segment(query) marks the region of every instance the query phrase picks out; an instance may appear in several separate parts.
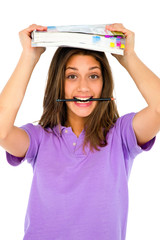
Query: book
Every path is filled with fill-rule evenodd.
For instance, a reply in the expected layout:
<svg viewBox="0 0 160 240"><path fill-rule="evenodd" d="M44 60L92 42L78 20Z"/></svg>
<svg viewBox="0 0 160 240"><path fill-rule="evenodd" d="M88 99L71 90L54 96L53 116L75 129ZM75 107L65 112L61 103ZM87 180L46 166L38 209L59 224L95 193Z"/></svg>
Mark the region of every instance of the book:
<svg viewBox="0 0 160 240"><path fill-rule="evenodd" d="M80 48L88 49L98 51L108 52L110 53L122 55L124 54L125 44L125 37L123 33L119 32L113 32L106 30L105 29L106 24L99 24L97 25L75 25L53 26L49 26L47 27L47 31L40 31L34 30L31 35L32 39L32 46L35 47L57 47L62 46Z"/></svg>

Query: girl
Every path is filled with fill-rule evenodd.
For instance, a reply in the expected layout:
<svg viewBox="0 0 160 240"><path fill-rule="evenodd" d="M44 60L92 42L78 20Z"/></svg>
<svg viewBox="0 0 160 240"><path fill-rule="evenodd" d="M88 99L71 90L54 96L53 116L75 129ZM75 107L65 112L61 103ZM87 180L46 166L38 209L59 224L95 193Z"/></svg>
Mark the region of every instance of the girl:
<svg viewBox="0 0 160 240"><path fill-rule="evenodd" d="M62 47L57 50L51 62L44 99L44 106L43 113L38 125L28 124L20 128L13 125L25 93L31 74L45 48L31 48L31 31L36 30L47 30L44 26L33 25L20 32L20 38L23 48L22 54L15 70L5 87L0 96L0 144L6 151L8 162L14 166L19 164L26 159L33 167L33 178L25 222L25 231L24 240L91 240L120 240L125 240L128 206L128 179L133 161L137 154L150 149L160 128L160 80L138 58L134 50L134 33L128 30L121 24L113 24L105 28L112 31L120 31L126 35L126 45L124 56L114 55L122 66L128 71L149 106L137 113L130 113L119 117L114 101L104 102L86 101L90 98L96 98L113 97L113 81L109 64L104 53L80 49ZM55 102L59 98L84 100L76 102Z"/></svg>

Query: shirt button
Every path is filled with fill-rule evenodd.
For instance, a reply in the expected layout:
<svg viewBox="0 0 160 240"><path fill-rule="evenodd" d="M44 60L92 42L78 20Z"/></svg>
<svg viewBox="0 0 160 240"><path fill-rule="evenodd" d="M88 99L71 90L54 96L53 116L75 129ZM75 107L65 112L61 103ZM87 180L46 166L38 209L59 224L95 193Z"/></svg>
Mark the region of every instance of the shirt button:
<svg viewBox="0 0 160 240"><path fill-rule="evenodd" d="M66 128L65 133L68 133L68 130Z"/></svg>
<svg viewBox="0 0 160 240"><path fill-rule="evenodd" d="M74 141L73 146L76 146L76 143Z"/></svg>

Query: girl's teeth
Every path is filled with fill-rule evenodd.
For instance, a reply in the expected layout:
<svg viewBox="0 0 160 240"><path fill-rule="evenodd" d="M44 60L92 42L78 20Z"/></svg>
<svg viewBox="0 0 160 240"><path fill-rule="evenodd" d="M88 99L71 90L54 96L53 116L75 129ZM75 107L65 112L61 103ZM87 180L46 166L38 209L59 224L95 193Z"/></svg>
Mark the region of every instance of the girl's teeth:
<svg viewBox="0 0 160 240"><path fill-rule="evenodd" d="M83 101L77 101L77 103L89 103L89 101L81 102Z"/></svg>
<svg viewBox="0 0 160 240"><path fill-rule="evenodd" d="M90 98L78 98L76 99L83 100L88 100Z"/></svg>
<svg viewBox="0 0 160 240"><path fill-rule="evenodd" d="M77 101L77 103L84 103L82 102L87 103L90 101L85 101L91 98L75 98L78 100L83 100L81 101Z"/></svg>

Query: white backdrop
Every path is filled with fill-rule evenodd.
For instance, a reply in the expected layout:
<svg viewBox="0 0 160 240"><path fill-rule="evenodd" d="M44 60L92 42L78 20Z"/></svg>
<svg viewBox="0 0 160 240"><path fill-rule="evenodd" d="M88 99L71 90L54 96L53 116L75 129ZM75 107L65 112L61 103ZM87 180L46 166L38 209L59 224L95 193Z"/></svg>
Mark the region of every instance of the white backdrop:
<svg viewBox="0 0 160 240"><path fill-rule="evenodd" d="M8 0L0 2L0 45L1 49L0 54L0 92L9 78L17 63L22 49L19 41L18 32L33 23L45 25L78 24L91 24L121 22L128 28L136 33L136 41L135 48L138 55L153 72L160 76L160 62L159 58L160 54L159 7L159 3L157 0L147 1L141 1L137 0L131 1L127 0L115 1L100 0L96 1L83 0L77 1L73 0L63 1L51 1L47 0L43 2L37 1L25 1L19 0L9 1ZM160 134L158 134L156 143L150 152L139 155L135 160L132 170L129 182L129 189L130 199L127 234L127 240L143 240L160 239L160 230L159 226L160 222ZM23 237L23 227L28 198L32 176L32 170L30 164L24 163L18 167L12 167L7 163L4 150L0 147L0 239L7 240L21 240ZM54 49L50 48L44 53L36 67L31 78L24 100L16 120L16 125L19 126L39 119L42 112L42 103L48 68ZM132 80L128 74L111 55L107 55L111 65L115 81L115 94L120 115L134 111L139 111L147 105L136 88Z"/></svg>

